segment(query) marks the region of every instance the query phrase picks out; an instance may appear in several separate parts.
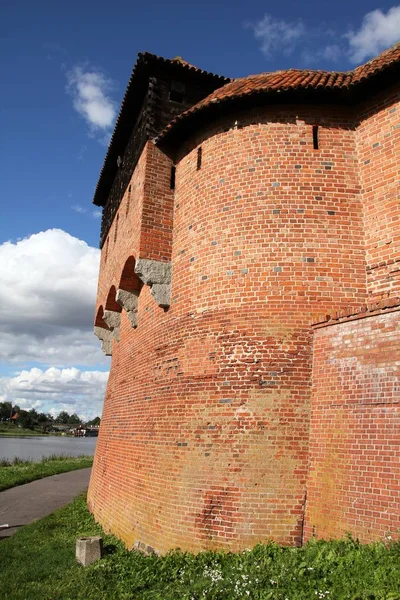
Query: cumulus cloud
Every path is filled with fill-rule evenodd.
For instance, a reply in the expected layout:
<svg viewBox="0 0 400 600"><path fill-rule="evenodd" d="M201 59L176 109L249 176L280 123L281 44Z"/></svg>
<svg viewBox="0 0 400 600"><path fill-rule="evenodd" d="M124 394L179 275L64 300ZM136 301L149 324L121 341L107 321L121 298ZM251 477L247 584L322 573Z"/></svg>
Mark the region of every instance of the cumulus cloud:
<svg viewBox="0 0 400 600"><path fill-rule="evenodd" d="M286 55L291 54L299 40L305 35L306 30L302 20L292 21L286 21L281 19L277 19L266 13L263 18L258 22L254 23L246 23L245 26L253 30L255 38L260 42L260 46L263 53L269 59L275 51L281 51Z"/></svg>
<svg viewBox="0 0 400 600"><path fill-rule="evenodd" d="M99 250L61 230L52 229L15 242L6 242L0 245L0 316L0 357L2 361L21 365L34 362L53 365L93 365L97 363L106 364L98 343L92 332L100 254Z"/></svg>
<svg viewBox="0 0 400 600"><path fill-rule="evenodd" d="M74 109L86 120L92 132L107 132L112 126L115 120L116 114L116 106L110 95L113 88L113 82L102 73L100 71L84 69L78 66L67 72L67 78L68 84L67 88L72 97Z"/></svg>
<svg viewBox="0 0 400 600"><path fill-rule="evenodd" d="M373 57L400 40L400 5L391 7L386 13L379 9L367 13L362 19L360 27L351 29L347 31L336 31L322 22L318 27L312 27L300 20L289 21L273 17L269 14L265 14L261 20L255 23L246 23L245 27L250 28L253 32L255 39L259 42L261 50L268 60L278 53L285 55L292 55L296 50L296 55L300 60L300 66L318 66L321 62L336 63L340 60L353 64L358 64Z"/></svg>
<svg viewBox="0 0 400 600"><path fill-rule="evenodd" d="M47 333L41 336L41 332L31 331L28 325L26 334L19 328L16 334L10 326L10 331L5 331L0 326L0 363L14 365L25 365L29 364L63 366L83 365L88 366L109 366L110 360L100 351L100 343L93 333L93 326L89 332L71 327L69 330L62 327L58 329L57 327L47 329Z"/></svg>
<svg viewBox="0 0 400 600"><path fill-rule="evenodd" d="M45 370L34 368L24 370L11 377L0 377L0 401L9 401L27 410L33 408L55 415L64 410L71 414L75 412L85 421L101 414L102 404L109 373L100 371L82 371L76 368L68 368L60 369L52 367Z"/></svg>
<svg viewBox="0 0 400 600"><path fill-rule="evenodd" d="M349 56L351 61L355 63L359 63L378 54L386 48L392 45L400 40L400 5L389 8L386 14L379 9L374 10L366 14L363 18L360 28L354 31L352 30L346 34L349 44Z"/></svg>

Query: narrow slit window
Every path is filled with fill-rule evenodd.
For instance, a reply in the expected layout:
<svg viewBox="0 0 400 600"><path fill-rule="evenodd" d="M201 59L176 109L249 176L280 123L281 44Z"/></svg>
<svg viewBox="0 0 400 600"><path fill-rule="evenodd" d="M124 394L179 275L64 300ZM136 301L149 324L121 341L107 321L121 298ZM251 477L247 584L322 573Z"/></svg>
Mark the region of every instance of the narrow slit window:
<svg viewBox="0 0 400 600"><path fill-rule="evenodd" d="M202 165L202 147L200 146L197 151L197 170L200 170Z"/></svg>
<svg viewBox="0 0 400 600"><path fill-rule="evenodd" d="M319 148L319 140L318 133L319 128L318 125L314 125L312 128L313 136L313 146L314 150L318 150Z"/></svg>
<svg viewBox="0 0 400 600"><path fill-rule="evenodd" d="M170 182L170 189L174 190L175 188L176 169L176 168L177 167L173 166L171 167Z"/></svg>
<svg viewBox="0 0 400 600"><path fill-rule="evenodd" d="M109 242L109 238L107 237L105 248L105 255L104 260L105 264L107 262L108 252Z"/></svg>
<svg viewBox="0 0 400 600"><path fill-rule="evenodd" d="M126 216L128 215L130 207L131 191L131 185L129 185L127 198L126 209Z"/></svg>
<svg viewBox="0 0 400 600"><path fill-rule="evenodd" d="M114 235L114 243L116 242L118 233L118 229L119 215L117 215L116 220L115 230Z"/></svg>

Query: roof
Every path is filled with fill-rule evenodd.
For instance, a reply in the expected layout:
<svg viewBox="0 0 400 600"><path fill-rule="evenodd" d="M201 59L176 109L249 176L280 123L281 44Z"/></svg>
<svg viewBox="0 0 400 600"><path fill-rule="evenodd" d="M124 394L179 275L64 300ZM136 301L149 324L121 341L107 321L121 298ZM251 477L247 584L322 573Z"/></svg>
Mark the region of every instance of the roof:
<svg viewBox="0 0 400 600"><path fill-rule="evenodd" d="M375 58L351 71L345 72L335 72L316 70L302 70L294 69L258 74L236 79L216 90L198 103L173 119L157 138L157 142L163 141L167 138L173 137L174 133L181 129L184 122L186 132L188 122L194 115L212 109L218 105L234 100L247 98L257 94L276 93L307 90L313 92L317 90L328 92L349 92L362 84L391 69L400 67L400 42L399 42Z"/></svg>
<svg viewBox="0 0 400 600"><path fill-rule="evenodd" d="M115 175L118 156L123 154L142 102L145 92L146 94L149 73L148 69L149 65L176 67L189 74L191 73L216 80L221 85L231 80L230 79L205 71L194 66L179 57L172 59L166 59L150 53L139 53L128 83L104 161L94 195L93 203L99 206L103 206L106 200Z"/></svg>

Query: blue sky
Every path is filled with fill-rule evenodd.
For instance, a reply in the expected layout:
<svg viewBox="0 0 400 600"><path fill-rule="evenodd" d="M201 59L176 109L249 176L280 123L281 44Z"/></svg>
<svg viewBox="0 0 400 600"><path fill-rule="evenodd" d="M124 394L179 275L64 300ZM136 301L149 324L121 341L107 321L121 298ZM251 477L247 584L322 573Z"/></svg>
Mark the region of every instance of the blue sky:
<svg viewBox="0 0 400 600"><path fill-rule="evenodd" d="M0 268L3 292L0 299L0 397L15 400L26 407L35 406L40 410L77 410L81 415L93 416L100 411L108 364L91 332L98 263L99 212L91 201L112 129L138 51L148 51L171 58L177 55L203 69L232 77L293 67L348 71L400 39L400 3L376 1L299 2L284 0L276 4L251 0L247 2L138 2L70 1L66 3L16 1L1 9L0 54L2 89L0 108L1 153L0 204Z"/></svg>

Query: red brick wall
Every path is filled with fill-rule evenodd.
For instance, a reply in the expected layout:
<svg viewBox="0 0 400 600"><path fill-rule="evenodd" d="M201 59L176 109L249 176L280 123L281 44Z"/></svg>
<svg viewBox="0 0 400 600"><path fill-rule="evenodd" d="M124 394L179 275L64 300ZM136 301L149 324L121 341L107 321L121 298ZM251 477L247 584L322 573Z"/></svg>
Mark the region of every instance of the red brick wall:
<svg viewBox="0 0 400 600"><path fill-rule="evenodd" d="M368 292L371 297L381 297L398 294L400 290L400 203L399 199L400 171L400 92L398 84L394 89L377 94L374 99L369 99L357 112L361 122L356 131L356 136L359 159L365 222L365 232Z"/></svg>
<svg viewBox="0 0 400 600"><path fill-rule="evenodd" d="M340 537L350 532L364 542L389 535L398 537L400 528L400 449L400 313L399 307L376 311L373 317L364 312L361 317L346 319L341 323L316 329L314 337L313 388L310 439L310 468L305 525L305 540L314 535L318 538Z"/></svg>
<svg viewBox="0 0 400 600"><path fill-rule="evenodd" d="M171 261L172 241L172 224L174 193L170 186L172 161L165 156L154 144L148 143L146 148L147 152L147 167L143 193L143 205L142 214L140 248L139 253L141 258L151 259L164 262Z"/></svg>
<svg viewBox="0 0 400 600"><path fill-rule="evenodd" d="M145 147L136 167L114 219L101 253L101 259L98 288L96 311L101 304L104 308L111 285L118 289L125 263L131 255L135 258L150 258L164 262L171 261L173 192L170 188L170 175L172 162L149 141Z"/></svg>
<svg viewBox="0 0 400 600"><path fill-rule="evenodd" d="M209 130L206 135L183 150L177 165L172 248L173 279L171 308L166 312L159 308L144 285L139 297L138 328L133 330L123 310L120 343L114 342L111 371L88 501L97 519L131 545L138 543L163 551L176 547L194 550L216 547L237 549L272 538L286 544L300 543L307 471L311 368L311 341L309 325L312 312L362 303L366 295L362 221L355 141L347 116L331 106L321 110L278 107L236 117ZM132 178L140 190L131 220L124 218L125 197L119 211L117 243L113 245L114 219L106 262L103 248L98 305L102 304L112 284L117 286L127 256L145 250L147 257L163 259L168 254L170 218L157 219L161 225L153 229L155 247L142 245L142 233L150 230L152 207L163 206L170 216L169 160L148 145ZM312 125L319 124L320 150L313 150ZM162 164L163 182L158 180L152 157ZM197 170L197 144L202 145L202 166ZM148 192L148 173L154 173L153 192ZM157 246L165 233L165 243L161 251Z"/></svg>

